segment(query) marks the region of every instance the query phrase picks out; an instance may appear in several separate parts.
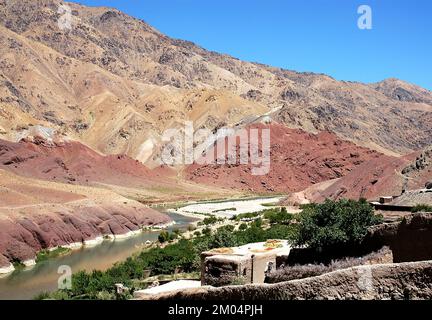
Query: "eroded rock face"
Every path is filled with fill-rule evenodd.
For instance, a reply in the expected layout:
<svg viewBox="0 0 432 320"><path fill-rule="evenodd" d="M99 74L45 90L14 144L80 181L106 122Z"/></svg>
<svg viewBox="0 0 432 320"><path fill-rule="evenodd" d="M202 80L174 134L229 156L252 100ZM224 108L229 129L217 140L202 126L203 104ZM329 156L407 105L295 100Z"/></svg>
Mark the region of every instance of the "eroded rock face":
<svg viewBox="0 0 432 320"><path fill-rule="evenodd" d="M296 192L318 183L342 177L348 174L360 165L373 159L376 160L383 155L375 151L358 146L351 142L339 139L336 135L328 132L322 132L318 134L311 134L301 130L291 129L277 123L269 125L257 124L250 126L248 130L257 129L260 133L264 130L270 130L270 162L268 174L260 175L254 175L252 170L260 166L249 164L240 164L240 146L229 155L236 155L236 164L217 164L215 160L212 164L201 165L197 163L190 165L186 171L187 178L195 182L210 185L214 185L257 192ZM217 153L214 147L207 154ZM260 155L263 147L259 145Z"/></svg>
<svg viewBox="0 0 432 320"><path fill-rule="evenodd" d="M5 269L9 267L10 266L10 262L9 261L6 257L1 254L0 255L0 269Z"/></svg>
<svg viewBox="0 0 432 320"><path fill-rule="evenodd" d="M125 235L132 231L137 231L144 226L161 225L170 222L169 217L156 211L138 204L133 206L120 204L112 204L99 207L82 207L71 209L57 209L54 213L37 214L0 220L0 263L0 267L5 266L12 261L23 261L35 258L38 251L44 249L84 242L108 235Z"/></svg>
<svg viewBox="0 0 432 320"><path fill-rule="evenodd" d="M115 155L103 156L81 143L75 141L63 142L52 142L42 139L37 140L26 138L17 143L0 139L0 169L9 171L22 176L63 183L88 185L97 182L119 185L124 185L130 187L147 185L151 183L166 181L165 177L160 175L160 171L149 169L139 162L124 155Z"/></svg>

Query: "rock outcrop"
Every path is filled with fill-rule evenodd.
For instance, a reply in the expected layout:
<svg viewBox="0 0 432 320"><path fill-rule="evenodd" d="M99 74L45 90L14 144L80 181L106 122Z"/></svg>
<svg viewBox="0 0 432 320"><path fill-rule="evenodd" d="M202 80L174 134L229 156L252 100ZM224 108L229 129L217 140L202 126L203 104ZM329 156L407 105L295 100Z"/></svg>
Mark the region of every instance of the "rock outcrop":
<svg viewBox="0 0 432 320"><path fill-rule="evenodd" d="M10 215L6 220L4 217L0 218L0 267L6 267L12 262L22 262L30 260L35 260L37 252L43 249L49 249L59 247L78 247L82 245L91 245L99 243L106 237L113 239L117 236L131 235L140 231L144 227L168 224L171 221L169 217L137 203L121 204L113 204L109 202L105 205L61 205L51 206L52 213L47 213L45 209L38 213L33 212L23 215Z"/></svg>
<svg viewBox="0 0 432 320"><path fill-rule="evenodd" d="M166 215L152 209L136 201L128 199L107 188L96 186L87 186L69 183L56 182L30 178L25 174L44 174L44 161L36 165L39 153L32 153L31 157L35 162L34 167L25 165L26 159L17 153L17 158L22 159L16 163L23 164L23 176L14 174L12 170L0 170L0 268L6 272L10 262L21 262L30 264L34 260L38 251L62 246L78 247L82 245L93 245L103 240L104 236L111 238L128 235L138 232L142 227L170 223L170 218ZM50 164L55 168L63 168L54 162ZM82 160L86 161L82 154L75 154ZM122 176L122 171L118 170L117 178ZM145 176L138 176L139 179L145 179ZM3 149L3 155L9 153ZM103 169L101 165L95 171ZM109 177L101 176L102 180ZM96 161L93 165L99 165Z"/></svg>
<svg viewBox="0 0 432 320"><path fill-rule="evenodd" d="M315 192L309 192L309 200L313 202L316 201L320 202L327 198L335 199L344 198L350 198L354 199L365 198L375 200L381 196L398 196L410 190L422 189L428 182L432 174L432 151L428 148L422 151L412 153L405 156L399 157L384 155L365 162L337 181L322 190Z"/></svg>

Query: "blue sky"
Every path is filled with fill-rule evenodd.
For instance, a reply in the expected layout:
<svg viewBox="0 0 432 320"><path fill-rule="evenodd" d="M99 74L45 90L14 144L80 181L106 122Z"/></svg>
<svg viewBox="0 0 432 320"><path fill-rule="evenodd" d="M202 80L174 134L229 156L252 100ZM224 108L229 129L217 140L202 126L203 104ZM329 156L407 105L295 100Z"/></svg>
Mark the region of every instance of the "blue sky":
<svg viewBox="0 0 432 320"><path fill-rule="evenodd" d="M298 71L308 71L328 74L337 79L366 82L375 82L391 77L399 78L419 85L432 90L432 1L426 0L264 0L79 0L73 2L94 6L107 6L117 8L150 24L168 36L192 41L207 49L229 54L243 60L254 61ZM360 30L357 26L358 17L357 8L364 3L372 7L373 30Z"/></svg>

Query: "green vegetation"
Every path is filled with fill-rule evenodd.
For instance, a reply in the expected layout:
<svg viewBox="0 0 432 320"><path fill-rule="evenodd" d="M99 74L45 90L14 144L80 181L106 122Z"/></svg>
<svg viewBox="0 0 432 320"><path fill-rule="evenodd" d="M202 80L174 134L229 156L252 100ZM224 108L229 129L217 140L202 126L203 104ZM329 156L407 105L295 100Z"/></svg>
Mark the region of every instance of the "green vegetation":
<svg viewBox="0 0 432 320"><path fill-rule="evenodd" d="M223 212L230 211L237 211L237 208L233 207L234 208L229 208L214 210L213 213Z"/></svg>
<svg viewBox="0 0 432 320"><path fill-rule="evenodd" d="M211 229L208 227L206 227L206 228L202 230L202 234L205 236L210 236L212 233Z"/></svg>
<svg viewBox="0 0 432 320"><path fill-rule="evenodd" d="M71 252L71 249L62 247L59 247L51 251L45 249L45 250L40 251L37 255L36 262L38 263L46 260L52 258L54 258L68 254Z"/></svg>
<svg viewBox="0 0 432 320"><path fill-rule="evenodd" d="M278 205L278 203L276 202L272 203L262 203L261 205L265 207L277 207Z"/></svg>
<svg viewBox="0 0 432 320"><path fill-rule="evenodd" d="M164 243L173 241L177 239L179 234L173 231L174 232L170 233L166 231L162 231L159 235L158 237L158 241L163 244Z"/></svg>
<svg viewBox="0 0 432 320"><path fill-rule="evenodd" d="M210 216L205 218L204 217L203 221L198 223L198 225L205 225L207 226L212 225L218 222L219 221L221 220L219 219L215 216Z"/></svg>
<svg viewBox="0 0 432 320"><path fill-rule="evenodd" d="M72 276L72 289L59 291L51 294L43 294L38 296L39 299L100 299L102 293L105 298L124 299L126 296L116 296L115 291L115 283L122 283L131 289L129 295L135 290L141 288L138 284L147 277L146 271L150 269L150 276L173 274L177 272L194 273L200 270L200 253L215 248L237 246L255 242L261 242L270 239L279 239L290 238L294 233L295 225L288 226L284 225L273 226L265 230L255 221L246 230L234 231L234 226L230 225L218 228L213 234L204 230L203 235L191 240L182 239L175 243L169 244L162 248L152 248L131 257L104 272L98 271L89 272L80 271Z"/></svg>
<svg viewBox="0 0 432 320"><path fill-rule="evenodd" d="M412 210L413 213L422 212L432 212L432 206L425 204L418 204L420 205L416 205Z"/></svg>
<svg viewBox="0 0 432 320"><path fill-rule="evenodd" d="M239 214L233 217L232 216L232 220L241 221L239 220L246 219L254 219L262 215L262 212L251 212L253 213L249 213Z"/></svg>
<svg viewBox="0 0 432 320"><path fill-rule="evenodd" d="M222 226L212 231L208 226L200 232L196 230L194 239L181 239L176 242L167 244L163 247L151 248L130 257L123 262L116 264L105 272L98 271L88 272L81 271L72 276L72 289L60 291L50 294L42 294L36 298L45 299L128 299L136 289L146 288L151 278L160 275L172 275L180 273L199 273L201 260L200 256L202 252L217 248L240 246L250 243L261 242L271 239L285 239L295 245L304 245L314 248L323 248L327 246L348 244L362 240L366 234L368 227L381 222L383 217L374 215L373 208L364 200L359 201L343 200L336 202L329 200L322 204L315 204L304 206L304 211L295 217L283 208L272 208L259 213L240 215L248 218L253 217L257 219L249 223L241 223L237 231L233 225ZM165 243L178 238L180 232L169 233L164 230L159 236L159 242ZM128 293L120 296L115 293L115 283L122 283L130 289Z"/></svg>
<svg viewBox="0 0 432 320"><path fill-rule="evenodd" d="M20 271L25 269L25 265L20 261L12 261L12 265L13 265L15 270L14 270L15 272Z"/></svg>
<svg viewBox="0 0 432 320"><path fill-rule="evenodd" d="M198 237L202 235L202 233L198 230L196 231L195 231L193 235L196 237Z"/></svg>
<svg viewBox="0 0 432 320"><path fill-rule="evenodd" d="M231 282L230 285L236 286L237 285L242 285L246 284L246 281L244 277L238 277L234 278Z"/></svg>
<svg viewBox="0 0 432 320"><path fill-rule="evenodd" d="M239 230L244 231L242 230L246 230L248 227L248 225L246 223L242 223L239 227Z"/></svg>
<svg viewBox="0 0 432 320"><path fill-rule="evenodd" d="M264 218L269 220L270 224L290 224L292 221L294 216L290 212L289 214L284 206L280 210L276 209L266 210L264 213Z"/></svg>
<svg viewBox="0 0 432 320"><path fill-rule="evenodd" d="M305 206L303 212L298 215L298 235L294 244L319 249L326 247L360 242L367 233L367 228L382 222L382 216L375 215L372 207L365 199L359 201L347 200L341 200L336 202L327 200L322 204L313 204Z"/></svg>

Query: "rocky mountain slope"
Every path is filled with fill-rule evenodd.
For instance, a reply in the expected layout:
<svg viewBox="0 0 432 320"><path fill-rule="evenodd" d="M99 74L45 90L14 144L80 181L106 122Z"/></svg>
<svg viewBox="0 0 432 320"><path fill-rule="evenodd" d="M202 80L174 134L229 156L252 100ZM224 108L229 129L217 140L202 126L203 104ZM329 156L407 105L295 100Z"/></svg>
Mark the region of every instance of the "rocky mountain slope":
<svg viewBox="0 0 432 320"><path fill-rule="evenodd" d="M339 182L320 188L321 196L352 196L377 193L368 185L403 188L418 185L431 172L420 169L427 165L415 152L432 144L432 92L394 78L374 84L367 84L338 81L326 75L296 72L240 60L226 55L208 51L190 42L169 38L142 21L126 15L114 9L87 7L58 0L0 0L0 231L0 268L11 262L33 259L38 249L84 241L107 234L120 234L138 229L143 225L167 222L167 217L147 208L141 203L215 196L222 197L254 192L293 192L337 178ZM265 126L258 123L264 118L271 120L271 166L269 175L258 177L250 175L250 166L198 166L168 168L160 166L158 159L165 142L161 137L166 129L181 129L186 121L192 121L195 129L207 128L214 132L223 127L249 128ZM59 29L60 9L65 4L71 9L71 29ZM344 187L353 193L340 192Z"/></svg>
<svg viewBox="0 0 432 320"><path fill-rule="evenodd" d="M161 167L150 170L138 161L123 155L115 155L103 156L77 141L49 140L39 136L28 136L16 143L0 139L0 273L13 271L11 262L22 262L33 265L37 252L43 249L96 244L102 241L104 237L119 238L139 232L142 227L165 224L171 221L168 216L150 208L142 203L183 200L193 197L203 198L208 196L229 194L227 191L200 186L187 182L178 181L175 171L165 167Z"/></svg>
<svg viewBox="0 0 432 320"><path fill-rule="evenodd" d="M0 65L0 124L7 139L11 138L29 123L46 123L104 153L125 153L134 158L151 164L160 142L160 135L163 129L177 127L185 119L193 119L196 128L205 127L212 129L225 125L232 125L268 112L277 120L293 128L301 128L314 133L324 130L333 131L340 137L388 154L399 154L414 151L431 144L432 95L429 91L396 79L389 79L376 84L367 84L337 81L325 75L295 72L242 61L229 56L208 51L190 42L168 38L144 22L110 8L91 8L70 3L73 20L71 30L60 30L56 24L61 15L57 11L62 2L57 0L17 1L0 0L0 37L2 61Z"/></svg>
<svg viewBox="0 0 432 320"><path fill-rule="evenodd" d="M405 192L409 193L410 190L422 189L432 176L432 149L428 148L420 152L416 152L402 157L395 157L383 155L364 163L353 170L345 176L332 183L320 190L307 190L304 192L310 201L322 201L327 198L337 199L342 198L351 198L356 199L360 198L375 199L381 196L398 196ZM420 201L416 202L411 202L410 204L423 202Z"/></svg>
<svg viewBox="0 0 432 320"><path fill-rule="evenodd" d="M255 124L247 127L248 131L252 129L257 129L261 132L266 129L270 129L270 162L269 173L264 175L252 175L252 168L262 166L253 164L249 161L248 165L240 164L239 151L237 149L237 164L217 164L216 160L212 163L203 165L196 163L186 169L187 178L197 183L214 185L247 190L259 193L272 192L284 193L300 191L310 186L326 181L343 177L366 162L374 160L384 156L378 152L358 146L351 142L341 140L334 134L327 132L322 132L318 134L311 134L299 129L290 129L280 124L273 123L269 125L265 124ZM216 154L217 146L208 151L209 154ZM260 143L259 148L259 154L262 154L262 147Z"/></svg>
<svg viewBox="0 0 432 320"><path fill-rule="evenodd" d="M170 222L169 217L145 206L140 203L123 197L112 191L100 188L79 186L39 180L19 176L7 171L0 169L0 269L7 268L11 262L23 262L29 265L33 264L38 251L59 246L68 246L93 245L103 241L103 236L119 237L126 236L138 231L144 226L160 225Z"/></svg>

